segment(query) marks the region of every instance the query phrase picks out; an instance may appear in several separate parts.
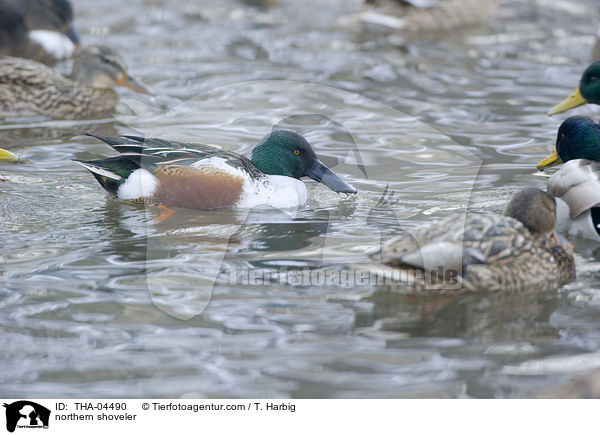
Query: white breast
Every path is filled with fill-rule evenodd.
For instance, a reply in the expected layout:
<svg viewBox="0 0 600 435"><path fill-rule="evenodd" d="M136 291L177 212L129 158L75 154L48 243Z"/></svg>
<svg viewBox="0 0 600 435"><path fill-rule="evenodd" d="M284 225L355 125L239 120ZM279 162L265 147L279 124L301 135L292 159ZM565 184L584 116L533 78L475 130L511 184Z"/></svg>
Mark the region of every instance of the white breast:
<svg viewBox="0 0 600 435"><path fill-rule="evenodd" d="M46 52L50 54L56 59L61 59L70 58L75 48L74 43L65 35L58 32L47 30L34 30L29 33L29 38L33 41L41 46Z"/></svg>
<svg viewBox="0 0 600 435"><path fill-rule="evenodd" d="M227 165L226 160L220 157L213 157L195 162L192 166L198 168L210 166L244 179L241 198L235 207L242 208L253 208L263 206L278 208L291 208L300 206L305 204L307 199L307 192L305 184L301 181L291 177L272 175L267 175L258 180L251 179L247 172L241 170Z"/></svg>
<svg viewBox="0 0 600 435"><path fill-rule="evenodd" d="M600 240L600 237L594 227L590 210L583 212L574 219L571 219L569 213L569 206L559 198L556 198L557 208L557 231L560 233L567 233L572 236L578 236L593 240Z"/></svg>
<svg viewBox="0 0 600 435"><path fill-rule="evenodd" d="M265 206L283 209L297 207L306 204L307 196L307 192L305 184L301 181L291 177L272 175L268 175L260 180L246 180L243 187L242 196L236 207L251 208Z"/></svg>

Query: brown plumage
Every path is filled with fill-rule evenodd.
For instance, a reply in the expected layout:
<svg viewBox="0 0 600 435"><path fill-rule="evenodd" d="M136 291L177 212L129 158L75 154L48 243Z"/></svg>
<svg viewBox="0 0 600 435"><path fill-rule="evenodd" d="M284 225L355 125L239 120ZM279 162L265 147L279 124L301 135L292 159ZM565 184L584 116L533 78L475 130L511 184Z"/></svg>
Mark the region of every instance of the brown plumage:
<svg viewBox="0 0 600 435"><path fill-rule="evenodd" d="M98 115L112 111L119 102L119 95L112 89L101 89L89 87L57 74L49 68L37 62L25 59L13 58L2 58L0 62L0 118L44 116L63 119L75 119Z"/></svg>
<svg viewBox="0 0 600 435"><path fill-rule="evenodd" d="M187 166L171 165L159 166L154 175L158 178L159 183L153 197L155 202L169 206L208 210L216 208L233 206L239 201L242 191L244 181L242 177L237 177L224 171L209 167L199 169Z"/></svg>
<svg viewBox="0 0 600 435"><path fill-rule="evenodd" d="M394 290L403 293L431 291L498 291L515 290L538 285L559 286L573 280L575 276L575 263L570 247L558 238L555 232L556 223L555 218L556 207L553 197L538 189L525 189L518 192L509 203L504 216L494 215L467 215L464 219L453 216L429 226L412 230L389 242L377 253L382 264L391 268L408 271L419 279L396 286Z"/></svg>
<svg viewBox="0 0 600 435"><path fill-rule="evenodd" d="M454 29L459 27L477 24L489 16L497 6L497 0L424 0L420 1L392 0L365 0L367 4L371 5L378 13L399 19L396 26L400 30L408 32L429 32ZM421 2L426 6L418 7Z"/></svg>
<svg viewBox="0 0 600 435"><path fill-rule="evenodd" d="M148 92L126 73L124 62L114 51L107 47L91 46L80 52L75 58L72 78L60 76L43 64L31 60L16 58L0 58L0 118L31 117L42 116L63 119L79 119L110 114L119 102L119 96L112 87L116 85L128 86L139 92Z"/></svg>

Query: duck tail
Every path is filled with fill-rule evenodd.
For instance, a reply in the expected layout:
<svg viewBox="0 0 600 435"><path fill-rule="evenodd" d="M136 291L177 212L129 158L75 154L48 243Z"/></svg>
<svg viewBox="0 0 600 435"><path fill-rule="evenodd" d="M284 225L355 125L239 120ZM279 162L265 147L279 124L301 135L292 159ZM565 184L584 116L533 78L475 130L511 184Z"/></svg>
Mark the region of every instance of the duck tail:
<svg viewBox="0 0 600 435"><path fill-rule="evenodd" d="M140 168L140 166L130 159L121 156L117 156L98 160L86 161L73 159L73 161L81 165L92 173L103 188L112 195L117 196L117 192L120 185L124 183L132 172Z"/></svg>
<svg viewBox="0 0 600 435"><path fill-rule="evenodd" d="M94 137L107 144L120 153L142 153L147 147L144 143L144 138L136 136L126 136L120 137L108 136L100 135L89 132L85 132L86 136Z"/></svg>

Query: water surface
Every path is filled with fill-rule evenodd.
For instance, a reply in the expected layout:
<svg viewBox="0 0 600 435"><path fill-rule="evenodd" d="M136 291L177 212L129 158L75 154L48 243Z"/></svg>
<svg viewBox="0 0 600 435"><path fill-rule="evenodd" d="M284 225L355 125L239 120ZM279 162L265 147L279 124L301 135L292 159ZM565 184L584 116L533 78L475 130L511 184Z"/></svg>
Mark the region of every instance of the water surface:
<svg viewBox="0 0 600 435"><path fill-rule="evenodd" d="M484 25L444 34L402 35L356 24L351 18L360 8L360 0L285 1L266 10L230 0L201 2L150 0L129 2L74 0L78 29L85 43L104 43L121 51L130 67L157 95L154 99L126 92L115 118L86 121L23 120L0 125L0 145L19 153L25 162L0 167L7 181L0 185L2 229L0 252L0 394L8 397L94 397L526 397L556 385L581 370L598 366L600 287L597 280L600 261L596 244L574 239L579 277L572 285L511 294L432 298L407 298L375 291L370 285L305 285L294 271L345 270L351 264L367 262L366 251L400 230L465 210L501 212L507 199L522 186L544 187L544 178L535 175L535 164L550 151L561 116L548 118L545 111L571 92L588 61L597 24L597 7L593 1L543 2L504 1L493 19ZM300 210L198 211L179 210L174 217L158 223L159 210L109 199L89 173L69 160L111 155L109 147L82 134L85 130L103 134L140 134L215 145L246 154L271 128L291 128L305 133L321 158L360 191L356 197L343 198L310 180L308 205ZM387 185L396 202L392 207L377 205ZM259 283L242 274L251 271L272 281ZM574 112L597 116L598 108L584 107Z"/></svg>

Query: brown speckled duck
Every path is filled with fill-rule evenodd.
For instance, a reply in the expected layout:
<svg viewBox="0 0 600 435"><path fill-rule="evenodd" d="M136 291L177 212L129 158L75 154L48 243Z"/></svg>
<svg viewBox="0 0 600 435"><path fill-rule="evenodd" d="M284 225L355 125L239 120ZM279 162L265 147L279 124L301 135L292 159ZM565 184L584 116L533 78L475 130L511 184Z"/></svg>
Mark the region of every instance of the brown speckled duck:
<svg viewBox="0 0 600 435"><path fill-rule="evenodd" d="M448 30L464 26L473 25L483 21L497 6L497 0L364 0L369 7L361 14L361 22L375 24L406 32L431 32Z"/></svg>
<svg viewBox="0 0 600 435"><path fill-rule="evenodd" d="M426 227L418 228L391 241L373 255L379 258L382 264L394 270L404 271L409 280L398 275L399 283L393 290L402 293L457 291L512 291L539 285L557 287L573 280L575 276L575 264L570 245L556 235L556 206L553 196L538 189L528 188L516 193L507 206L504 215L469 215L463 220L454 216Z"/></svg>
<svg viewBox="0 0 600 435"><path fill-rule="evenodd" d="M67 0L0 0L0 55L29 58L46 63L51 63L57 60L71 57L79 42L79 38L72 26L73 14L71 3Z"/></svg>
<svg viewBox="0 0 600 435"><path fill-rule="evenodd" d="M104 46L90 46L78 52L75 58L72 73L70 78L59 75L45 65L31 60L16 58L0 58L0 118L35 117L39 116L63 119L78 119L94 117L111 113L119 102L119 95L112 87L117 86L125 86L137 92L149 94L148 90L132 76L127 73L124 61L114 50Z"/></svg>

